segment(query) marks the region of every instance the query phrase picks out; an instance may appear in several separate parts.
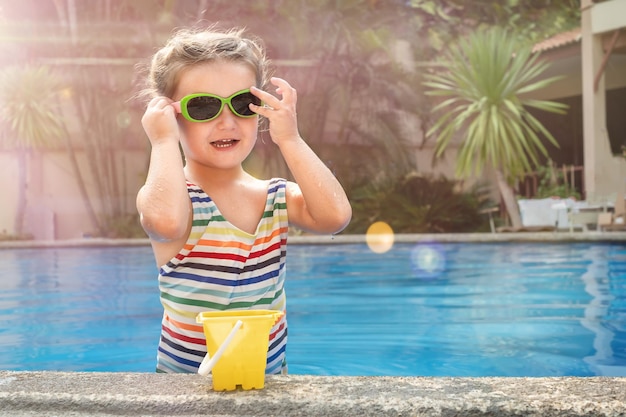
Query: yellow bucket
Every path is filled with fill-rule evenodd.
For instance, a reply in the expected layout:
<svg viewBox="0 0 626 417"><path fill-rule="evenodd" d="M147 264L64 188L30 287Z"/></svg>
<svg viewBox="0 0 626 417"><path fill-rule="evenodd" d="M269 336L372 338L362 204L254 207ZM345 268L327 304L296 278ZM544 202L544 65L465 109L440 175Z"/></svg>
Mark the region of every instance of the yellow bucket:
<svg viewBox="0 0 626 417"><path fill-rule="evenodd" d="M209 357L213 357L227 338L232 338L212 368L213 391L226 391L235 390L239 384L244 390L255 389L263 389L265 380L265 373L270 329L285 312L272 310L244 310L240 311L215 311L199 313L196 318L197 322L203 325ZM237 324L238 330L233 330Z"/></svg>

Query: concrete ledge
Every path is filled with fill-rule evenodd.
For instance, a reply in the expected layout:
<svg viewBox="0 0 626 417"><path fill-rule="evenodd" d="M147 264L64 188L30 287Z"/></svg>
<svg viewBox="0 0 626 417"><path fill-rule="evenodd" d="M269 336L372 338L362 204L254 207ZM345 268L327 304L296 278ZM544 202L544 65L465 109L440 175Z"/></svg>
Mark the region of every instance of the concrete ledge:
<svg viewBox="0 0 626 417"><path fill-rule="evenodd" d="M558 232L471 233L451 234L394 234L394 241L399 243L428 242L451 242L474 243L505 242L626 242L626 232L600 232L596 231L586 232ZM118 239L96 238L77 239L42 241L0 241L0 249L33 248L80 247L147 246L151 245L148 239ZM341 234L336 236L326 235L299 235L289 236L288 244L333 244L366 243L366 235L360 234Z"/></svg>
<svg viewBox="0 0 626 417"><path fill-rule="evenodd" d="M626 378L591 377L587 378L433 378L411 377L336 377L295 375L266 377L266 386L262 390L223 392L211 391L211 380L198 375L131 373L81 373L0 371L0 416L148 416L324 416L612 416L626 416Z"/></svg>
<svg viewBox="0 0 626 417"><path fill-rule="evenodd" d="M528 232L494 233L424 234L394 234L394 242L401 243L417 243L421 242L476 243L505 242L620 242L626 241L626 232L592 232ZM366 243L367 236L362 234L356 235L342 234L334 236L289 236L288 244L316 244L349 243Z"/></svg>

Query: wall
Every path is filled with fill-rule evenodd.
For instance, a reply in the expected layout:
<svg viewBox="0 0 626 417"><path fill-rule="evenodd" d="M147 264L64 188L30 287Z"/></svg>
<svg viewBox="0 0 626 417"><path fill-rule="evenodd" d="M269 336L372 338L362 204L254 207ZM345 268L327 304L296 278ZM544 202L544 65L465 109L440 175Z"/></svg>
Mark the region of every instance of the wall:
<svg viewBox="0 0 626 417"><path fill-rule="evenodd" d="M32 234L36 240L71 239L93 236L96 232L79 190L69 158L63 151L47 151L43 153L33 153L28 161L27 172L27 203L24 224L24 232ZM11 235L15 233L14 223L16 214L19 191L17 178L19 173L17 152L6 152L0 152L0 192L4 195L0 213L0 232L4 230ZM120 150L115 156L120 167L119 180L123 185L123 205L125 213L135 213L135 196L144 179L148 153L144 150ZM86 156L82 151L78 156L78 162L85 175L87 188L97 214L102 217L102 206L107 200L95 194L94 179L88 174Z"/></svg>
<svg viewBox="0 0 626 417"><path fill-rule="evenodd" d="M6 233L10 234L14 234L14 224L17 207L16 203L18 194L18 161L16 154L5 152L0 154L0 234Z"/></svg>

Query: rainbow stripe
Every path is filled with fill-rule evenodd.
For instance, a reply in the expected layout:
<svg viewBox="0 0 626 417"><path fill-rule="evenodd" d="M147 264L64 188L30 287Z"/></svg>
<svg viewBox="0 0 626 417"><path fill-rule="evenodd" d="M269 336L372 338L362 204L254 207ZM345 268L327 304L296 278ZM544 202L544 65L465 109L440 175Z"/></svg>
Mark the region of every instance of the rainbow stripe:
<svg viewBox="0 0 626 417"><path fill-rule="evenodd" d="M287 182L282 178L269 181L265 210L254 235L240 230L226 220L210 197L195 185L188 183L187 186L193 209L192 229L189 238L180 253L159 269L159 285L161 302L164 308L161 337L157 357L157 372L176 372L195 373L207 351L203 328L195 322L197 314L204 311L267 309L286 311L286 298L284 289L286 250L288 222L285 191ZM285 352L287 341L287 322L284 314L271 330L266 373L271 374L286 372Z"/></svg>

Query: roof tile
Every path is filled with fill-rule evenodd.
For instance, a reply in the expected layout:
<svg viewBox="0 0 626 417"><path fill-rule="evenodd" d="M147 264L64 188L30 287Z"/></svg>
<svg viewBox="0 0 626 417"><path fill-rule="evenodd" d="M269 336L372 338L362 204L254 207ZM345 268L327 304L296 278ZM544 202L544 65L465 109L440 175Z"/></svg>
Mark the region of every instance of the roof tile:
<svg viewBox="0 0 626 417"><path fill-rule="evenodd" d="M581 31L580 27L575 29L557 34L545 40L534 45L532 51L535 52L540 52L558 48L574 43L581 41Z"/></svg>

